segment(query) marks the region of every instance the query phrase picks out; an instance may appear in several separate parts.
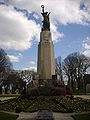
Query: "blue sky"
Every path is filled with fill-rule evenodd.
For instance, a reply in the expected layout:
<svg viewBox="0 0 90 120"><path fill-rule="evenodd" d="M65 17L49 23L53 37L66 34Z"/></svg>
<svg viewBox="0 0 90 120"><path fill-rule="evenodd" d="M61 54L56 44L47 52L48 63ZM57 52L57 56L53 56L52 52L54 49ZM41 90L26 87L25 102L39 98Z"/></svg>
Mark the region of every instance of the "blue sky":
<svg viewBox="0 0 90 120"><path fill-rule="evenodd" d="M90 0L74 0L76 1L70 0L53 0L55 1L49 0L38 0L38 2L36 2L36 0L29 1L31 0L0 0L0 48L2 48L5 50L13 64L14 69L30 69L35 68L36 70L37 64L38 43L40 38L41 25L42 27L41 5L43 4L45 5L45 9L46 11L51 12L50 17L51 27L52 39L54 44L55 58L61 55L62 59L62 60L66 57L71 53L76 52L82 52L85 56L90 57Z"/></svg>

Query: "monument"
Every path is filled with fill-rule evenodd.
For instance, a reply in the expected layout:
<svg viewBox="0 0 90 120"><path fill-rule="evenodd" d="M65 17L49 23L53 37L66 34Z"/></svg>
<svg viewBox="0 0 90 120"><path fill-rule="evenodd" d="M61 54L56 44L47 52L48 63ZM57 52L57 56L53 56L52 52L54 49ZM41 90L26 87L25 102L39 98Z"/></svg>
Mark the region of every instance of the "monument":
<svg viewBox="0 0 90 120"><path fill-rule="evenodd" d="M55 74L55 68L54 53L54 46L52 40L52 38L50 30L50 22L49 18L50 12L49 13L44 11L44 5L41 6L42 10L42 13L41 13L43 17L43 19L42 23L43 23L40 35L40 41L38 47L38 61L37 68L37 72L39 76L39 80L41 81L42 84L43 81L52 80L52 76L56 75Z"/></svg>

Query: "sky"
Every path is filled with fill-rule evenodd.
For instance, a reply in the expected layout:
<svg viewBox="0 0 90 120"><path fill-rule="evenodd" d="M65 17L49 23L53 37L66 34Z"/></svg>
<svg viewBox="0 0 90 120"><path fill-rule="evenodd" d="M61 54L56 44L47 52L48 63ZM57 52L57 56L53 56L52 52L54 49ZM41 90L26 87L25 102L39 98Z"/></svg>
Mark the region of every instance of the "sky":
<svg viewBox="0 0 90 120"><path fill-rule="evenodd" d="M90 57L90 0L37 0L39 1L33 0L0 0L0 48L4 49L7 54L9 57L13 65L13 68L17 70L22 69L36 69L37 67L38 46L40 39L40 34L42 25L42 21L43 19L41 13L41 5L45 5L45 11L51 12L50 17L50 25L52 36L52 40L54 44L54 48L55 58L59 56L61 56L63 61L70 53L76 52L80 52L86 56L86 57Z"/></svg>

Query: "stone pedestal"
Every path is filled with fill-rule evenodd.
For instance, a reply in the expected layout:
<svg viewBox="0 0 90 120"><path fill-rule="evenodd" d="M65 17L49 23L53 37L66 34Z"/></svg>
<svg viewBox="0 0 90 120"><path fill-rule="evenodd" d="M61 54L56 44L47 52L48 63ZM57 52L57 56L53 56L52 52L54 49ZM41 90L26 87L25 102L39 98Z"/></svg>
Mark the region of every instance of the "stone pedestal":
<svg viewBox="0 0 90 120"><path fill-rule="evenodd" d="M47 80L52 79L52 75L55 75L55 68L54 53L54 48L51 36L51 32L49 31L42 31L40 34L40 41L38 47L38 63L37 70L39 77L40 80Z"/></svg>

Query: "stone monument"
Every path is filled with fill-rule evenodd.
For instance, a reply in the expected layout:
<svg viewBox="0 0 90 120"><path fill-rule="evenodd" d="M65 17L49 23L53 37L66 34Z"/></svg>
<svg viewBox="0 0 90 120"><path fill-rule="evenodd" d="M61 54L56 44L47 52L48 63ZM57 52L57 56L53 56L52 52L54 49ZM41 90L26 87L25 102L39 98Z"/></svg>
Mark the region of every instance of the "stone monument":
<svg viewBox="0 0 90 120"><path fill-rule="evenodd" d="M37 68L37 72L39 76L39 79L41 82L49 80L52 80L52 76L56 75L55 74L55 68L54 53L54 46L52 40L52 38L50 30L50 23L49 19L50 11L49 13L44 11L44 5L41 6L42 10L42 13L41 13L43 17L43 21L42 22L43 24L40 35L40 41L38 47L38 61Z"/></svg>

